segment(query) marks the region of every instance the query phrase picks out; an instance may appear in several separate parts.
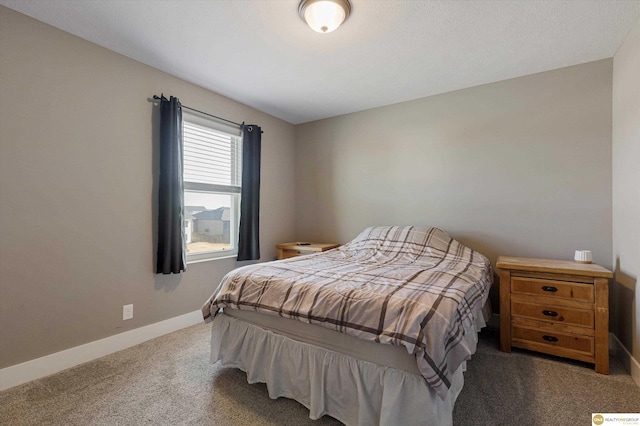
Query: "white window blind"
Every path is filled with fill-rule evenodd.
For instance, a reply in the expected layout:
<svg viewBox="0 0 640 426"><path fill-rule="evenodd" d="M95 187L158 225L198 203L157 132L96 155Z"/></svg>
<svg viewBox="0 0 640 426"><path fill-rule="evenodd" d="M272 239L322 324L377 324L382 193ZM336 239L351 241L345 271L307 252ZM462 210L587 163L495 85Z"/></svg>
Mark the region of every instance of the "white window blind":
<svg viewBox="0 0 640 426"><path fill-rule="evenodd" d="M241 138L225 132L218 131L209 127L205 127L195 123L183 121L184 158L183 175L186 189L217 191L240 193L241 183L241 168L239 168L241 152Z"/></svg>

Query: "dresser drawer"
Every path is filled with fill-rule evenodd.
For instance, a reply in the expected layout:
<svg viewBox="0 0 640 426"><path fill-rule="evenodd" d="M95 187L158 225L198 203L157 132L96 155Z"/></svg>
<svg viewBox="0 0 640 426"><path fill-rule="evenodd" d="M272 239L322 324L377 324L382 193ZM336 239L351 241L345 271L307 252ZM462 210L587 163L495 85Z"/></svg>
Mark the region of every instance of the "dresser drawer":
<svg viewBox="0 0 640 426"><path fill-rule="evenodd" d="M594 314L593 309L581 309L569 307L531 303L512 299L511 305L512 309L512 316L517 316L560 323L570 325L575 325L590 328L594 328Z"/></svg>
<svg viewBox="0 0 640 426"><path fill-rule="evenodd" d="M523 293L563 299L593 303L594 299L594 286L590 284L577 283L525 277L512 277L511 282L511 291L514 293Z"/></svg>
<svg viewBox="0 0 640 426"><path fill-rule="evenodd" d="M594 341L593 337L579 335L577 334L561 333L547 330L513 326L512 329L512 337L513 345L524 348L562 356L567 356L567 351L580 353L591 356L594 354Z"/></svg>
<svg viewBox="0 0 640 426"><path fill-rule="evenodd" d="M295 250L283 250L282 253L282 259L292 258L293 257L310 254L314 253L313 251Z"/></svg>

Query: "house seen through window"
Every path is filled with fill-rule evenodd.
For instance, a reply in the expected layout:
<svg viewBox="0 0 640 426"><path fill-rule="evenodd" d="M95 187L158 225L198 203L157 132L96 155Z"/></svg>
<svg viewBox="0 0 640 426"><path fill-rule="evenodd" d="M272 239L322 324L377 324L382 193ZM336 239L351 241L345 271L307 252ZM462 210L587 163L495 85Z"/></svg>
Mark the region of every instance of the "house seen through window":
<svg viewBox="0 0 640 426"><path fill-rule="evenodd" d="M237 254L241 183L241 152L242 142L239 128L219 123L203 115L183 111L184 168L183 172L184 186L184 222L188 262Z"/></svg>

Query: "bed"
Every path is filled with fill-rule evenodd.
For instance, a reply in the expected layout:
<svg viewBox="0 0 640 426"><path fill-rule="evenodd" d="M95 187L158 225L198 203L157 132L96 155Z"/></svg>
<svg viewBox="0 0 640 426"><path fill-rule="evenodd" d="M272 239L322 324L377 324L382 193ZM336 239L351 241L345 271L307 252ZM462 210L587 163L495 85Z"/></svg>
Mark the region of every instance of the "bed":
<svg viewBox="0 0 640 426"><path fill-rule="evenodd" d="M408 226L369 227L347 244L326 252L241 267L226 275L202 308L204 320L212 323L211 361L246 371L248 382L266 382L270 398L285 397L294 399L310 409L310 418L317 419L327 414L346 424L372 425L411 424L452 425L453 406L462 387L466 362L476 350L478 331L484 326L489 314L487 299L493 276L491 265L483 255L461 244L439 229Z"/></svg>

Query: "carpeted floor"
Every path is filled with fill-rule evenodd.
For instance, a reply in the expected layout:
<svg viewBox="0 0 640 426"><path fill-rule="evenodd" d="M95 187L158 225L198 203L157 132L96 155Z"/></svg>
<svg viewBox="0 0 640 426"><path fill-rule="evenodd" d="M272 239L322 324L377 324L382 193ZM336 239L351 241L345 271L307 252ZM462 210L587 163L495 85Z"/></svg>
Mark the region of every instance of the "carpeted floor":
<svg viewBox="0 0 640 426"><path fill-rule="evenodd" d="M465 378L465 384L454 409L454 425L591 425L591 413L629 413L640 412L640 389L615 356L610 355L610 375L606 376L594 372L592 364L584 363L517 349L510 354L499 352L499 329L485 328L481 333L480 343L477 351L469 362Z"/></svg>
<svg viewBox="0 0 640 426"><path fill-rule="evenodd" d="M270 400L264 384L249 385L243 372L209 364L209 325L194 326L62 372L0 393L0 425L256 425L311 425L340 424L328 416L318 421L309 420L307 409L294 401L282 398ZM478 351L468 364L463 390L456 404L454 415L454 425L590 425L592 412L640 412L640 390L615 358L611 357L611 376L597 375L589 365L522 351L505 354L498 351L498 330L487 328L481 333Z"/></svg>

